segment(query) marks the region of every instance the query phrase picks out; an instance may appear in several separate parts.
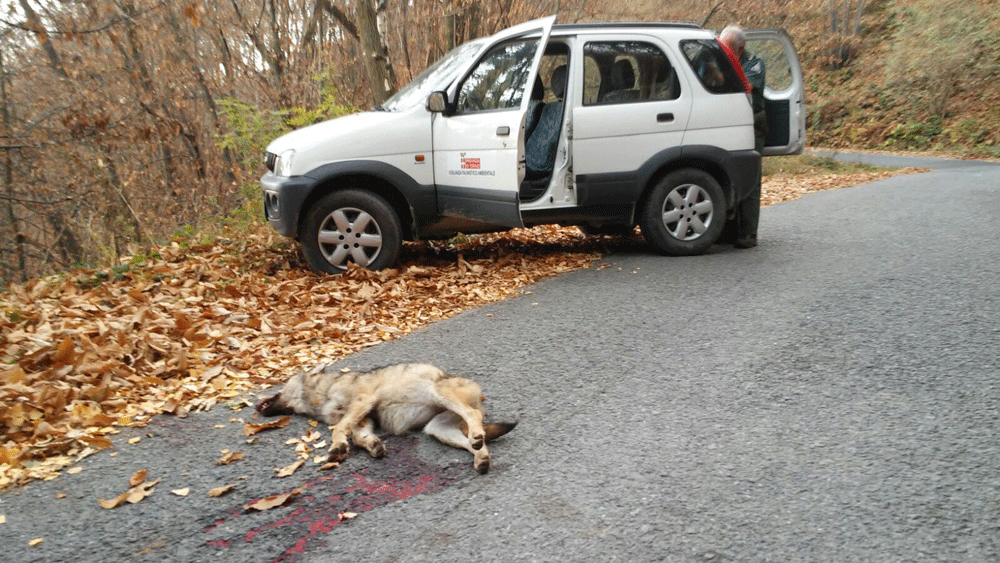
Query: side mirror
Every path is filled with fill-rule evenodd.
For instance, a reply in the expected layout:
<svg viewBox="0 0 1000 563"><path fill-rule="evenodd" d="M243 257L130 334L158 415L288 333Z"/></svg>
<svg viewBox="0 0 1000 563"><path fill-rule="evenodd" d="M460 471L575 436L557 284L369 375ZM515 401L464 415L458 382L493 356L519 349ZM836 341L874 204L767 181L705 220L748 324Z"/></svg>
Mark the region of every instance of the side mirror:
<svg viewBox="0 0 1000 563"><path fill-rule="evenodd" d="M448 106L447 93L443 91L435 91L430 94L427 103L427 108L430 112L441 113L446 113Z"/></svg>

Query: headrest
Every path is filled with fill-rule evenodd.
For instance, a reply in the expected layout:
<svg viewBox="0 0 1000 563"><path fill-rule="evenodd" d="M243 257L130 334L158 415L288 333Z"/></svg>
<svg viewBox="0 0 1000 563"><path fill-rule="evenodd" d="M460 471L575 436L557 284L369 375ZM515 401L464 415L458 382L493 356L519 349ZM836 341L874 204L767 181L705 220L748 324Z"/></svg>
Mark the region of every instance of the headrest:
<svg viewBox="0 0 1000 563"><path fill-rule="evenodd" d="M567 69L566 65L562 65L553 69L550 79L550 88L554 96L558 99L563 99L565 95L567 83Z"/></svg>
<svg viewBox="0 0 1000 563"><path fill-rule="evenodd" d="M631 63L627 60L624 59L616 61L612 67L610 76L611 90L625 90L630 89L634 86L635 80L634 74Z"/></svg>

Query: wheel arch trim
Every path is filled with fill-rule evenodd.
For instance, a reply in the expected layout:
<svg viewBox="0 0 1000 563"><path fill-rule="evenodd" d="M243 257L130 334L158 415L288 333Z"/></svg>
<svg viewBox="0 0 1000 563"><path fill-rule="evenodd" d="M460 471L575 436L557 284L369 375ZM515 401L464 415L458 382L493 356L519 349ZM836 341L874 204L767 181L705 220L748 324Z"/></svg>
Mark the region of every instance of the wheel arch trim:
<svg viewBox="0 0 1000 563"><path fill-rule="evenodd" d="M408 174L396 167L381 161L367 160L352 160L325 164L312 170L305 175L314 180L313 186L300 208L296 220L296 233L301 234L308 208L314 203L327 194L339 189L353 188L367 190L386 199L395 210L402 223L405 237L412 238L418 234L420 225L428 223L436 213L436 195L434 186L421 185ZM369 184L362 183L365 179L375 181Z"/></svg>

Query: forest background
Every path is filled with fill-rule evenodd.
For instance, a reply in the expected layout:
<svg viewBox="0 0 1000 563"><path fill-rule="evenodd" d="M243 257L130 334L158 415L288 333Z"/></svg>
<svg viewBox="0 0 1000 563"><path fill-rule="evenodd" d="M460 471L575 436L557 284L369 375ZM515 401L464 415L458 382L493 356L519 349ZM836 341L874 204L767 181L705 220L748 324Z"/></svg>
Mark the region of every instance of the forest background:
<svg viewBox="0 0 1000 563"><path fill-rule="evenodd" d="M172 240L202 236L216 228L256 228L262 223L258 182L266 143L287 130L376 105L455 45L531 18L557 13L560 22L613 21L689 21L717 30L732 22L748 27L785 27L796 42L806 72L809 146L940 152L960 156L1000 158L1000 43L990 33L1000 28L1000 0L638 0L626 3L607 0L410 0L4 0L0 26L0 286L82 266L106 268Z"/></svg>

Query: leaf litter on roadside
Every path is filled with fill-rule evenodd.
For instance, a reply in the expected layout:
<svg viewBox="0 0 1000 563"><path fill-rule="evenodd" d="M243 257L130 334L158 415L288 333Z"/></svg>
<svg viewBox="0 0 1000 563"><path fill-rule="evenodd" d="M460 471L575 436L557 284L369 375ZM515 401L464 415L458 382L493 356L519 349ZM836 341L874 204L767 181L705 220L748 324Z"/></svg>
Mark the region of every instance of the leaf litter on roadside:
<svg viewBox="0 0 1000 563"><path fill-rule="evenodd" d="M216 462L216 465L228 465L235 461L241 460L244 456L244 451L225 451L223 457Z"/></svg>
<svg viewBox="0 0 1000 563"><path fill-rule="evenodd" d="M139 502L151 495L154 491L153 487L160 482L160 479L152 481L146 481L147 470L143 469L135 472L128 481L129 489L122 493L112 499L107 499L99 498L98 501L101 506L106 509L111 509L116 508L125 502L133 504Z"/></svg>
<svg viewBox="0 0 1000 563"><path fill-rule="evenodd" d="M281 428L288 425L291 419L288 415L265 423L244 423L243 430L243 436L251 436L265 430Z"/></svg>
<svg viewBox="0 0 1000 563"><path fill-rule="evenodd" d="M294 498L301 494L303 488L299 487L285 493L272 495L244 505L244 510L263 511L269 510L273 508L285 505Z"/></svg>
<svg viewBox="0 0 1000 563"><path fill-rule="evenodd" d="M293 243L263 229L251 235L183 248L177 241L158 250L150 261L111 279L89 269L12 285L0 300L0 488L33 480L55 478L63 467L112 446L121 426L142 426L153 416L164 413L182 416L223 403L237 412L252 404L239 397L264 385L278 384L301 367L332 361L476 306L511 297L538 280L589 266L617 243L602 237L585 237L574 227L542 226L494 234L455 237L452 241L406 244L399 268L374 272L354 267L341 276L318 277L306 270ZM843 176L768 178L761 197L765 205L798 197L804 193L872 181L894 172L873 172ZM248 436L272 426L247 424Z"/></svg>
<svg viewBox="0 0 1000 563"><path fill-rule="evenodd" d="M236 484L227 485L218 487L212 489L208 492L207 496L212 497L219 497L226 494L235 488Z"/></svg>

